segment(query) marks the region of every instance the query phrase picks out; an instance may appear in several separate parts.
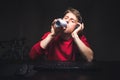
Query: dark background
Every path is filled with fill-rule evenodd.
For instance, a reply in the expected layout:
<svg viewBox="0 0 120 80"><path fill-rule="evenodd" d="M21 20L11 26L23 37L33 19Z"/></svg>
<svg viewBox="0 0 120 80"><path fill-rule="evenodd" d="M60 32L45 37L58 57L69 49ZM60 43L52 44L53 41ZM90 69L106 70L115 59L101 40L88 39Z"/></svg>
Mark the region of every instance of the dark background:
<svg viewBox="0 0 120 80"><path fill-rule="evenodd" d="M119 30L119 17L120 19L119 5L118 0L2 0L4 1L0 1L0 56L2 56L9 53L9 51L14 45L14 48L18 47L19 51L24 46L24 50L28 50L25 54L28 54L29 50L41 37L45 32L50 30L50 25L54 18L57 18L62 16L64 11L69 7L73 7L77 9L81 12L85 26L85 34L94 52L96 61L97 60L108 61L120 61L120 51L119 43L120 45Z"/></svg>

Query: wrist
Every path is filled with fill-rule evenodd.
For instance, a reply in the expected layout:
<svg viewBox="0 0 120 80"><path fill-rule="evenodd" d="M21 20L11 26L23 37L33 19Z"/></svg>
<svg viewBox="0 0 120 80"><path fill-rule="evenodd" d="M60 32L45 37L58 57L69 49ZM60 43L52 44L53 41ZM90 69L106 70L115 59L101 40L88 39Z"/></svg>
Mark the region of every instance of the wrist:
<svg viewBox="0 0 120 80"><path fill-rule="evenodd" d="M50 38L54 38L55 36L55 34L51 33L48 35Z"/></svg>
<svg viewBox="0 0 120 80"><path fill-rule="evenodd" d="M72 36L73 39L79 38L79 36L77 34L73 33Z"/></svg>

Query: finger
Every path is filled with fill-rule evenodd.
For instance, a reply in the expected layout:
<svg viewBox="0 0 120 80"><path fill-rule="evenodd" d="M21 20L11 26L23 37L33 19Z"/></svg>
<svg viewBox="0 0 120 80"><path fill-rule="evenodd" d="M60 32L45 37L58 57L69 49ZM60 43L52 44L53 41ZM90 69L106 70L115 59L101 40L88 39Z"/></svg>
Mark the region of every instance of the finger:
<svg viewBox="0 0 120 80"><path fill-rule="evenodd" d="M57 19L54 19L54 20L51 25L54 25L56 23Z"/></svg>
<svg viewBox="0 0 120 80"><path fill-rule="evenodd" d="M54 27L53 29L54 26L51 26L51 32L55 31L54 30Z"/></svg>
<svg viewBox="0 0 120 80"><path fill-rule="evenodd" d="M82 23L81 25L82 31L84 28L84 23Z"/></svg>

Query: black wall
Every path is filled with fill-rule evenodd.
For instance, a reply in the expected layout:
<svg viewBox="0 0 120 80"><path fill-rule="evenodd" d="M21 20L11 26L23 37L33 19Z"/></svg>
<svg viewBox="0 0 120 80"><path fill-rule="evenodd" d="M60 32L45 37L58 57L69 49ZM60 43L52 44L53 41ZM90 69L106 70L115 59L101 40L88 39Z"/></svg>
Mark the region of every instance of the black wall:
<svg viewBox="0 0 120 80"><path fill-rule="evenodd" d="M3 0L5 1L0 1L0 41L2 43L13 40L18 40L25 39L25 43L24 44L31 48L33 44L35 44L40 38L43 34L45 32L50 30L50 25L54 18L57 18L62 16L64 11L69 7L73 7L77 9L81 12L85 26L85 31L84 29L87 38L93 49L95 54L95 58L96 60L111 61L120 61L120 54L119 49L120 51L119 42L120 44L119 33L119 17L120 19L119 10L119 5L117 1L117 0L71 0ZM0 54L1 56L3 51L1 50L4 48L0 48ZM8 45L7 43L6 47Z"/></svg>

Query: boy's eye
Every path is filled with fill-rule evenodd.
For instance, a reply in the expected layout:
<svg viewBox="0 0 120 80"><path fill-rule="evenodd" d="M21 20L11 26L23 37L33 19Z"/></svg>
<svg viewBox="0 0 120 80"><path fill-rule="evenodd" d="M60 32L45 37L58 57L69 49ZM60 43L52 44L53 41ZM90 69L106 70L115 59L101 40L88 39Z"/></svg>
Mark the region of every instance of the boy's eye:
<svg viewBox="0 0 120 80"><path fill-rule="evenodd" d="M73 23L75 23L75 21L73 20L70 21Z"/></svg>

